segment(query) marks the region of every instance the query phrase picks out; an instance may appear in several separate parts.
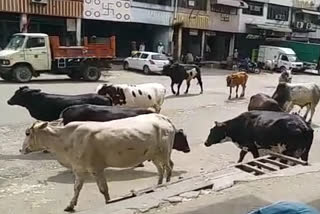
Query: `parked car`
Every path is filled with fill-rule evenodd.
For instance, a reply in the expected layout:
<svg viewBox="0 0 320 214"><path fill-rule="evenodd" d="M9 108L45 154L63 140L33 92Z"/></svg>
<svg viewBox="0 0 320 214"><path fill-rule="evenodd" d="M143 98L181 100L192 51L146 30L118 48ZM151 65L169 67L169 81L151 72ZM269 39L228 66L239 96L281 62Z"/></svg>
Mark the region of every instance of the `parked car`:
<svg viewBox="0 0 320 214"><path fill-rule="evenodd" d="M125 59L124 62L123 66L124 70L135 69L143 71L146 74L155 73L162 74L163 69L164 65L166 65L170 63L168 58L166 55L153 52L138 52L132 56Z"/></svg>

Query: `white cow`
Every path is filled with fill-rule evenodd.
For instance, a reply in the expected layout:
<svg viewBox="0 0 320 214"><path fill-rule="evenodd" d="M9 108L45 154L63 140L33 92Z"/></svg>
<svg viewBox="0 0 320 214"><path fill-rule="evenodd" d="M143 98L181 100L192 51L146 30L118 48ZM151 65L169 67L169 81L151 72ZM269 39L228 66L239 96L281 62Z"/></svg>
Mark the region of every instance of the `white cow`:
<svg viewBox="0 0 320 214"><path fill-rule="evenodd" d="M310 123L312 120L313 116L315 112L315 109L319 102L320 98L320 90L318 86L314 83L300 83L296 84L286 83L279 83L275 92L272 97L274 99L277 101L282 109L285 109L286 112L290 112L293 109L294 105L298 105L302 108L306 106L307 107L307 111L304 117L306 121L308 115L311 109L311 115L309 121Z"/></svg>
<svg viewBox="0 0 320 214"><path fill-rule="evenodd" d="M161 107L164 102L166 91L165 87L163 85L156 83L148 83L146 84L134 85L122 84L118 84L112 85L102 84L97 87L96 92L100 95L108 96L112 98L113 105L124 105L128 107L149 108L151 107L155 109L158 114L161 109Z"/></svg>
<svg viewBox="0 0 320 214"><path fill-rule="evenodd" d="M79 194L84 182L86 173L92 175L96 181L100 191L104 196L107 203L110 198L104 172L104 168L111 167L126 168L135 166L147 160L151 160L157 168L159 175L158 185L162 183L164 174L166 173L166 181L169 182L172 174L173 163L170 158L171 156L172 148L188 153L190 149L184 135L182 136L180 131L176 129L170 120L165 116L158 114L149 114L135 117L107 122L72 122L65 126L53 126L45 122L35 122L32 127L26 130L26 137L21 150L23 154L46 149L55 154L59 162L66 167L71 168L75 176L74 191L74 196L65 211L73 211L78 199Z"/></svg>

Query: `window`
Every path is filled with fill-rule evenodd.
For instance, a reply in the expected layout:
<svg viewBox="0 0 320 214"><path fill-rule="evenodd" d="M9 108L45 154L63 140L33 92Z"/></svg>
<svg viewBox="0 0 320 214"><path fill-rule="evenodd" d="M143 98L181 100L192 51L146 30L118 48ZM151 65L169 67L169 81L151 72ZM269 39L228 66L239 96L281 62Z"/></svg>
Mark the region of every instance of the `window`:
<svg viewBox="0 0 320 214"><path fill-rule="evenodd" d="M237 8L227 6L223 5L215 4L211 4L211 11L214 12L220 13L233 15L237 15Z"/></svg>
<svg viewBox="0 0 320 214"><path fill-rule="evenodd" d="M198 10L206 10L207 8L207 0L179 0L178 5L179 7L188 8L193 9L191 8Z"/></svg>
<svg viewBox="0 0 320 214"><path fill-rule="evenodd" d="M29 38L27 42L26 48L36 48L45 47L45 42L44 38Z"/></svg>
<svg viewBox="0 0 320 214"><path fill-rule="evenodd" d="M282 6L269 4L268 6L268 10L267 19L283 21L288 21L289 17L289 7Z"/></svg>
<svg viewBox="0 0 320 214"><path fill-rule="evenodd" d="M289 61L287 56L286 55L282 55L281 60L285 61Z"/></svg>
<svg viewBox="0 0 320 214"><path fill-rule="evenodd" d="M142 54L140 58L145 59L149 58L148 57L148 54Z"/></svg>
<svg viewBox="0 0 320 214"><path fill-rule="evenodd" d="M139 52L135 54L131 57L134 58L139 58L141 54L140 52Z"/></svg>
<svg viewBox="0 0 320 214"><path fill-rule="evenodd" d="M154 60L167 60L169 59L165 56L167 55L161 54L157 55L152 55L151 59L152 58Z"/></svg>
<svg viewBox="0 0 320 214"><path fill-rule="evenodd" d="M247 1L246 3L248 4L248 8L244 9L243 10L243 14L246 14L259 16L263 16L263 12L264 4L262 3L257 2L253 2Z"/></svg>
<svg viewBox="0 0 320 214"><path fill-rule="evenodd" d="M132 0L136 2L146 3L155 4L167 6L171 6L172 2L172 0Z"/></svg>

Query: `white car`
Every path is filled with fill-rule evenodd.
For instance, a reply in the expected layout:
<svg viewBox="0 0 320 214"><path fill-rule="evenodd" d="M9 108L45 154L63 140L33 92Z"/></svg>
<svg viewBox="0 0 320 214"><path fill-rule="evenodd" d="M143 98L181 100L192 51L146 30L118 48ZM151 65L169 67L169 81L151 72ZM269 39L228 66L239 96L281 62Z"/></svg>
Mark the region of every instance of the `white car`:
<svg viewBox="0 0 320 214"><path fill-rule="evenodd" d="M125 59L124 62L123 66L124 70L135 69L143 71L146 74L155 73L162 74L163 69L164 65L170 64L169 60L166 55L153 52L138 52L132 56Z"/></svg>

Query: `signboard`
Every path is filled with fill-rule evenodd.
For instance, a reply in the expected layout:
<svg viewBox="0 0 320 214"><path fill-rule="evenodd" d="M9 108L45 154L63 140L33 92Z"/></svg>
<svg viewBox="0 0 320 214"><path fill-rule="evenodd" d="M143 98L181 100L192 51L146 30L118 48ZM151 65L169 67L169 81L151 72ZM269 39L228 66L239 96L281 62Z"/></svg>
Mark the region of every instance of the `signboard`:
<svg viewBox="0 0 320 214"><path fill-rule="evenodd" d="M170 11L161 11L149 9L133 7L131 13L131 20L132 22L143 23L159 25L170 26L172 18L173 18L173 13Z"/></svg>
<svg viewBox="0 0 320 214"><path fill-rule="evenodd" d="M131 0L84 0L84 7L83 18L87 19L102 20L111 21L130 22L131 20Z"/></svg>
<svg viewBox="0 0 320 214"><path fill-rule="evenodd" d="M76 30L76 19L67 19L67 31L70 32L75 32Z"/></svg>

